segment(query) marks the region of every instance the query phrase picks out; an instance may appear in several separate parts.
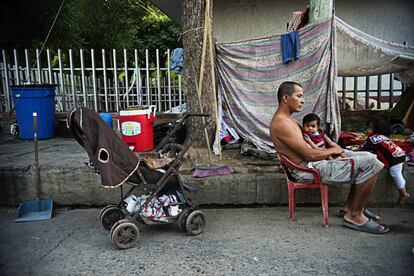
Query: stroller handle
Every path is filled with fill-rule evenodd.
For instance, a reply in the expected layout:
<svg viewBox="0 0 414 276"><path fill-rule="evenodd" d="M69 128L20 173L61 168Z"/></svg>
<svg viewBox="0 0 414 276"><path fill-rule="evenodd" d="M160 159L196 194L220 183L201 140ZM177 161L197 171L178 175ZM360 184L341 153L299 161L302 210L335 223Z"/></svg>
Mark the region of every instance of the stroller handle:
<svg viewBox="0 0 414 276"><path fill-rule="evenodd" d="M207 127L212 121L212 115L208 113L185 113L183 117L178 121L178 123L167 135L156 147L153 151L157 151L161 149L175 133L178 129L181 126L191 117L203 117L203 125L202 124L201 129L203 129ZM204 119L206 117L208 119Z"/></svg>

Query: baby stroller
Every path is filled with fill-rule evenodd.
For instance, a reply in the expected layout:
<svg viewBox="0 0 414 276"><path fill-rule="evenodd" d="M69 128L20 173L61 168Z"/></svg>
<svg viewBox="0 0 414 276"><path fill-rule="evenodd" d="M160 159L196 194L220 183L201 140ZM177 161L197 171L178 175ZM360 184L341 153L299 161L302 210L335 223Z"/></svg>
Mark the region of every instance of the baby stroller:
<svg viewBox="0 0 414 276"><path fill-rule="evenodd" d="M183 157L193 143L211 121L211 115L199 113L186 114L179 120L177 124L157 146L152 153L141 153L137 157L104 120L93 111L81 106L73 111L68 115L68 127L77 141L86 151L90 159L89 166L101 176L102 186L109 188L121 187L121 201L116 205L108 205L101 210L99 218L104 228L110 231L110 237L115 246L120 249L132 248L139 239L139 230L136 224L138 220L146 224L171 224L176 223L181 230L191 235L198 235L204 230L206 219L202 211L196 209L188 195L188 191L195 192L194 188L183 183L178 173ZM190 117L208 117L196 132L187 136L183 144L168 143L177 130L185 125ZM157 169L150 165L155 160L160 161ZM129 190L124 194L123 184L130 185ZM159 158L163 156L170 154L170 158Z"/></svg>

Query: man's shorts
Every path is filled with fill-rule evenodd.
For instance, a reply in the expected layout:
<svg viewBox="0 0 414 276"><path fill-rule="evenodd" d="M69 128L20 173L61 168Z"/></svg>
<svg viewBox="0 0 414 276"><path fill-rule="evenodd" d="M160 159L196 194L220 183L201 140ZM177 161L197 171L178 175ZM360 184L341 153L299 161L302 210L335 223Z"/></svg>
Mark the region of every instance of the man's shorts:
<svg viewBox="0 0 414 276"><path fill-rule="evenodd" d="M322 183L329 184L359 184L366 181L375 175L384 167L383 163L379 161L375 155L369 152L361 151L354 152L348 150L344 150L348 158L341 158L330 160L325 160L309 162L306 161L301 163L300 166L317 169L320 174ZM312 178L312 174L295 170L292 172L292 176L301 182L309 182Z"/></svg>

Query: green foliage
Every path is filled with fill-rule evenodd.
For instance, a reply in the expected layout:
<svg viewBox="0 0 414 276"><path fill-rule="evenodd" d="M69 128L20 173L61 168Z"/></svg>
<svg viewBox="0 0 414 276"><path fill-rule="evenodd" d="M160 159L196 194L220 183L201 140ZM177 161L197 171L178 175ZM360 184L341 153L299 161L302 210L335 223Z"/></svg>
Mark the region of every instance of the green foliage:
<svg viewBox="0 0 414 276"><path fill-rule="evenodd" d="M21 0L17 1L0 1L0 47L6 49L25 49L40 48L50 28L61 3L60 1L48 0ZM60 14L59 18L56 22L54 28L47 45L52 48L76 47L81 46L81 39L79 31L74 28L76 20L76 14L71 5L64 5Z"/></svg>
<svg viewBox="0 0 414 276"><path fill-rule="evenodd" d="M146 0L66 0L46 45L55 56L58 48L65 52L70 48L74 50L74 55L78 55L78 49L95 49L95 55L100 55L102 49L106 49L108 53L109 64L112 63L109 50L117 49L119 55L118 62L123 63L121 49L128 49L129 60L133 60L134 53L131 49L138 49L140 66L145 62L145 49L149 49L151 60L155 60L155 49L165 50L180 47L179 36L182 29ZM59 8L61 1L51 0L21 0L17 1L0 1L0 48L5 49L40 49ZM167 56L160 52L160 64L164 64ZM88 59L87 52L84 59Z"/></svg>
<svg viewBox="0 0 414 276"><path fill-rule="evenodd" d="M138 30L139 34L141 35L142 39L136 41L134 47L138 49L149 49L150 52L155 53L155 50L158 49L164 50L168 48L172 49L180 46L179 38L181 30L174 24L172 22L167 16L161 14L155 10L143 17L139 25Z"/></svg>

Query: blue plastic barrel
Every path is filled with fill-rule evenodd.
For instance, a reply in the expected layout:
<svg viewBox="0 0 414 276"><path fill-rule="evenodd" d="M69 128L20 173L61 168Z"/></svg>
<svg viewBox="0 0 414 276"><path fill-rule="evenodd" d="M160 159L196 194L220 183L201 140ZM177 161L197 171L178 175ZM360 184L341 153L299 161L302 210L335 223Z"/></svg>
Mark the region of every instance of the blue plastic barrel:
<svg viewBox="0 0 414 276"><path fill-rule="evenodd" d="M108 113L99 113L100 116L112 129L113 127L112 114Z"/></svg>
<svg viewBox="0 0 414 276"><path fill-rule="evenodd" d="M11 90L14 102L17 120L19 127L19 138L23 140L34 140L33 112L37 112L37 121L38 139L49 139L55 137L55 85L22 85L20 86L11 86Z"/></svg>

